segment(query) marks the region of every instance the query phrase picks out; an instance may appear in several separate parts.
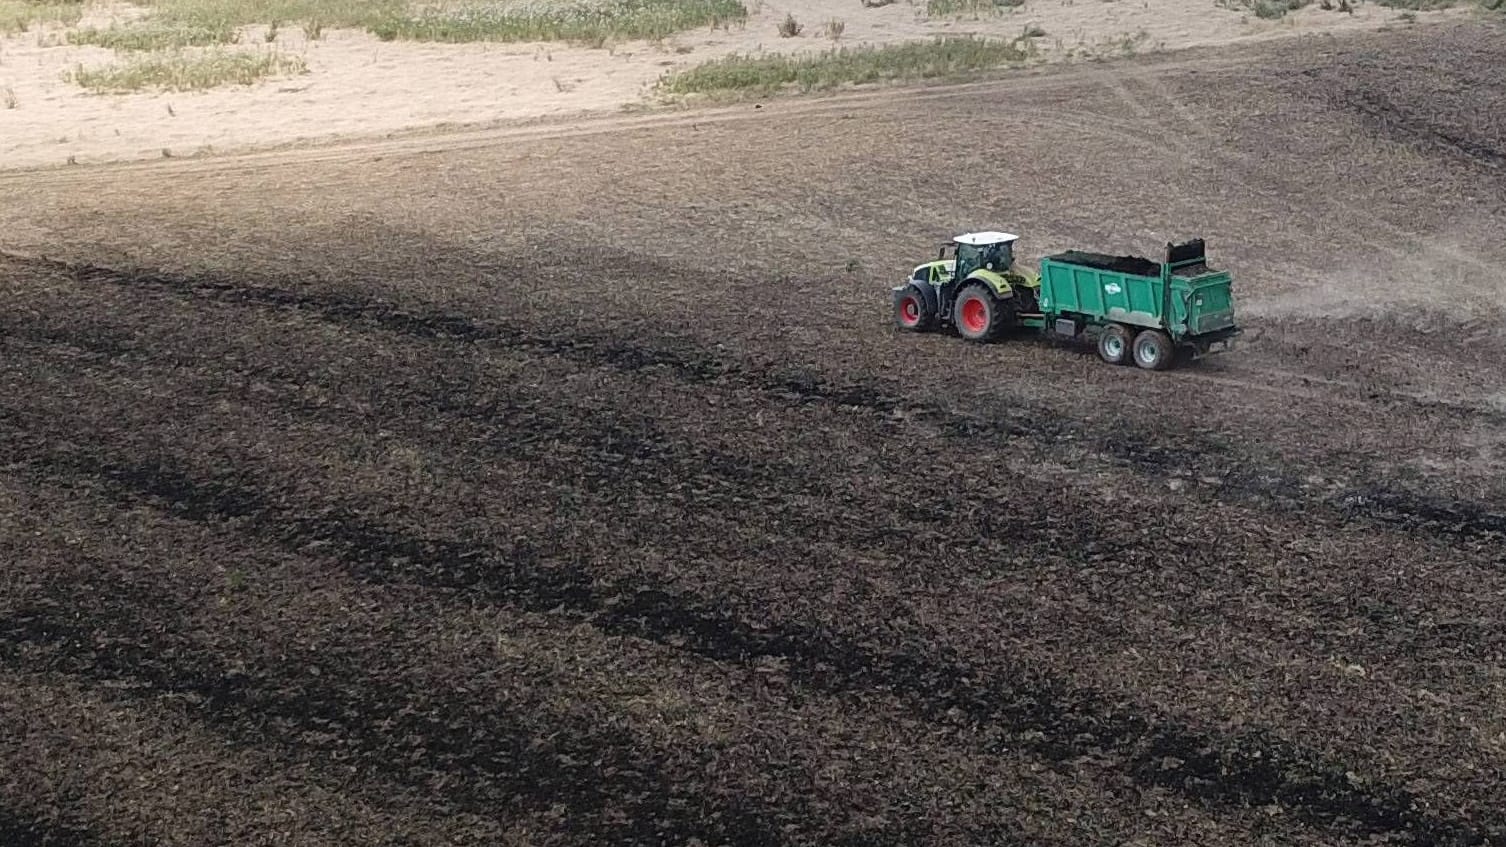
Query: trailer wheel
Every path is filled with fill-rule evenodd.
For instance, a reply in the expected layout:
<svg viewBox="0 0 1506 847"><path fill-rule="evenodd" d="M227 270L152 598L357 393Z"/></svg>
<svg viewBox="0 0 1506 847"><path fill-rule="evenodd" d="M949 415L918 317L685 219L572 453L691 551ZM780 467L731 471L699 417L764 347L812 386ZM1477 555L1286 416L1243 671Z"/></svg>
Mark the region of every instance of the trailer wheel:
<svg viewBox="0 0 1506 847"><path fill-rule="evenodd" d="M924 332L933 328L935 316L922 293L913 286L901 294L894 306L894 314L896 325L902 330L914 332Z"/></svg>
<svg viewBox="0 0 1506 847"><path fill-rule="evenodd" d="M968 341L986 342L997 339L1013 321L1012 305L995 297L984 285L973 284L966 287L958 296L953 307L953 321L960 335Z"/></svg>
<svg viewBox="0 0 1506 847"><path fill-rule="evenodd" d="M1130 330L1122 324L1110 324L1101 333L1098 338L1098 351L1101 358L1106 362L1112 365L1123 365L1128 363L1130 359L1133 338Z"/></svg>
<svg viewBox="0 0 1506 847"><path fill-rule="evenodd" d="M1136 365L1144 369L1155 370L1165 370L1171 366L1175 358L1175 349L1169 336L1161 330L1147 330L1139 334L1135 339L1133 345L1133 354Z"/></svg>

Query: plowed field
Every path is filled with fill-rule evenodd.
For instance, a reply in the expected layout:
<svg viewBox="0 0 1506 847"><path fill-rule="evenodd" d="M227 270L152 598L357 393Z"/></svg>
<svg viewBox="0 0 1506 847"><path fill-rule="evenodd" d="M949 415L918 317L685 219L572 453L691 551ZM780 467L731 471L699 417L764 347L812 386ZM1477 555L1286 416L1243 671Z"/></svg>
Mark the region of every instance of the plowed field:
<svg viewBox="0 0 1506 847"><path fill-rule="evenodd" d="M1484 22L1070 68L986 83L232 158L0 176L0 561L0 844L41 844L1437 845L1506 844L1506 77L1506 28ZM1027 259L1070 247L1151 254L1168 240L1205 236L1214 263L1234 272L1245 334L1236 350L1165 374L1105 366L1089 350L1021 338L984 346L892 330L886 288L956 231L1017 230Z"/></svg>

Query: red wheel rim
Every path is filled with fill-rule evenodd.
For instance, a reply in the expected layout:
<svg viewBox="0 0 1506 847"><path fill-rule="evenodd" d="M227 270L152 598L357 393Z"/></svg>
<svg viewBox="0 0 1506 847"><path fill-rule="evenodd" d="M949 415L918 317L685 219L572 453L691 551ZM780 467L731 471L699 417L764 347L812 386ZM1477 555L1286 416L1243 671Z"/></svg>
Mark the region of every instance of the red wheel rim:
<svg viewBox="0 0 1506 847"><path fill-rule="evenodd" d="M973 333L982 333L988 326L988 309L980 298L972 298L965 301L962 310L962 321L966 330Z"/></svg>
<svg viewBox="0 0 1506 847"><path fill-rule="evenodd" d="M901 321L904 326L914 326L918 324L920 319L920 307L917 298L913 295L909 295L901 300Z"/></svg>

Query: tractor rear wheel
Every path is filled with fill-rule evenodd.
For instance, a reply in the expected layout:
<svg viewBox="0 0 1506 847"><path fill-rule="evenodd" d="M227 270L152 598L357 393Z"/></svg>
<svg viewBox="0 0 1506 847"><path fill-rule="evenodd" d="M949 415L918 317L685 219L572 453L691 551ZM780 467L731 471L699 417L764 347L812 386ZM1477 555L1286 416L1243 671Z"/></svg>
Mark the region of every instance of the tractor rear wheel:
<svg viewBox="0 0 1506 847"><path fill-rule="evenodd" d="M924 332L933 328L935 316L922 292L912 286L900 295L894 306L894 314L896 325L902 330L914 332Z"/></svg>
<svg viewBox="0 0 1506 847"><path fill-rule="evenodd" d="M995 296L986 286L975 284L966 287L959 294L953 306L953 321L959 333L964 339L980 342L993 341L1003 334L1014 321L1012 304Z"/></svg>
<svg viewBox="0 0 1506 847"><path fill-rule="evenodd" d="M1140 333L1135 339L1133 345L1133 354L1136 365L1144 369L1157 370L1165 370L1171 366L1175 358L1176 351L1169 336L1161 330L1148 330Z"/></svg>
<svg viewBox="0 0 1506 847"><path fill-rule="evenodd" d="M1121 324L1109 324L1101 333L1098 338L1098 351L1101 358L1106 362L1112 365L1120 365L1127 364L1130 359L1133 340L1132 332L1129 328Z"/></svg>

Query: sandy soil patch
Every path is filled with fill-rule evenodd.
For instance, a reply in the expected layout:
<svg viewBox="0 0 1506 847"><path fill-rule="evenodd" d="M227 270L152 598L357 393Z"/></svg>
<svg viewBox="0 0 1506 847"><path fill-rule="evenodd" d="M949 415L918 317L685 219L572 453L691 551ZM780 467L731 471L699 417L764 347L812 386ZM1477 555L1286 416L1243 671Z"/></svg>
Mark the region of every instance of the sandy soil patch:
<svg viewBox="0 0 1506 847"><path fill-rule="evenodd" d="M652 100L654 83L667 72L733 53L820 51L840 45L886 44L946 34L975 34L1014 38L1030 24L1046 33L1035 40L1043 61L1062 61L1348 30L1373 29L1397 22L1396 11L1366 3L1350 15L1308 7L1275 22L1216 6L1209 0L1033 0L1006 14L927 20L924 4L900 3L869 9L849 0L818 0L799 4L752 3L747 24L724 30L686 32L660 43L624 43L593 50L556 44L439 44L381 41L362 31L336 30L310 41L297 26L284 26L268 44L263 26L243 30L240 49L281 51L304 58L308 73L252 85L198 93L88 94L64 77L73 68L106 64L117 58L109 49L68 46L56 26L0 40L0 119L0 168L14 169L201 154L338 138L369 137L418 128L479 124L613 110ZM135 6L96 7L83 23L96 25L141 15ZM781 38L776 26L791 13L806 26L798 38ZM839 40L824 35L832 20L843 22Z"/></svg>

